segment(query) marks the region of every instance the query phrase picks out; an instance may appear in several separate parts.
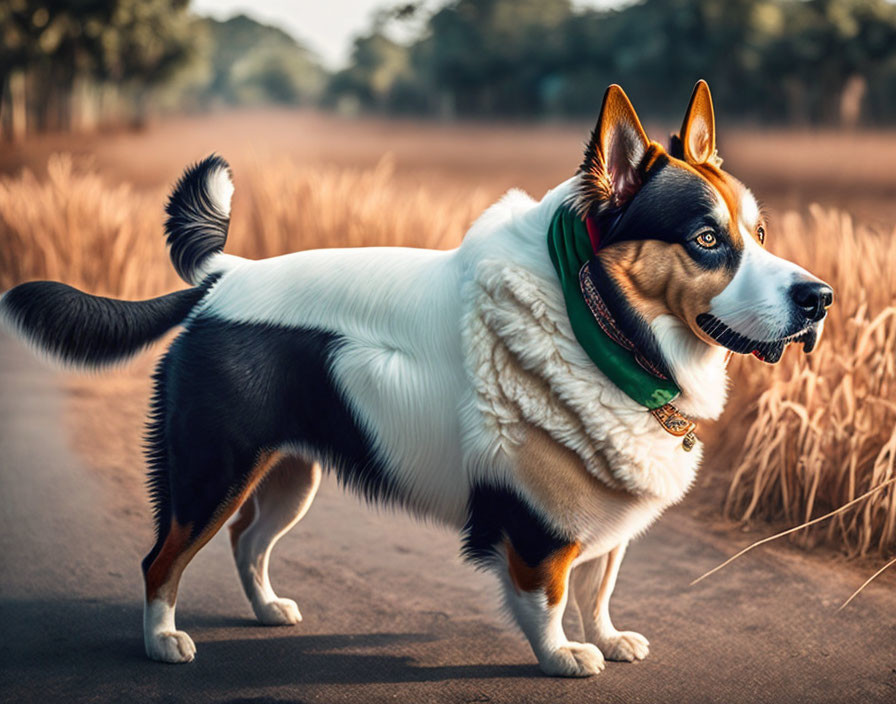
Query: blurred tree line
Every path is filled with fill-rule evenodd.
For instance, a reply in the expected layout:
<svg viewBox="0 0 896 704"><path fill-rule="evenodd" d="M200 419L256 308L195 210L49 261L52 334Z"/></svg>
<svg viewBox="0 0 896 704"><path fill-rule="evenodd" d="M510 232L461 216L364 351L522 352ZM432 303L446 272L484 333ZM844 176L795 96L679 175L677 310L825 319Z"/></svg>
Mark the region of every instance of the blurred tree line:
<svg viewBox="0 0 896 704"><path fill-rule="evenodd" d="M203 109L216 104L317 103L326 84L326 75L316 58L301 44L284 32L241 15L223 22L190 14L187 0L0 0L0 125L5 133L15 138L32 131L55 130L80 130L123 124L142 125L150 113Z"/></svg>
<svg viewBox="0 0 896 704"><path fill-rule="evenodd" d="M126 123L141 125L150 113L204 109L217 104L317 104L344 111L480 118L594 117L606 85L621 82L649 118L676 119L683 99L699 76L710 81L718 110L737 121L821 125L892 124L896 121L896 5L886 0L644 0L604 10L575 6L571 0L416 0L386 7L375 14L369 30L355 40L349 67L329 75L306 47L285 32L240 15L224 22L191 14L188 0L0 0L0 128L13 137L38 130L79 130ZM414 29L411 41L395 41L395 28Z"/></svg>
<svg viewBox="0 0 896 704"><path fill-rule="evenodd" d="M701 76L710 82L718 111L740 121L800 124L892 124L896 118L896 5L884 0L645 0L606 10L577 7L569 0L450 0L446 3L406 2L378 15L369 33L356 40L350 66L331 77L325 99L328 104L370 111L431 114L445 117L594 116L606 85L620 82L648 116L661 119L679 116L682 98ZM389 25L410 19L419 26L418 38L407 46L390 39Z"/></svg>

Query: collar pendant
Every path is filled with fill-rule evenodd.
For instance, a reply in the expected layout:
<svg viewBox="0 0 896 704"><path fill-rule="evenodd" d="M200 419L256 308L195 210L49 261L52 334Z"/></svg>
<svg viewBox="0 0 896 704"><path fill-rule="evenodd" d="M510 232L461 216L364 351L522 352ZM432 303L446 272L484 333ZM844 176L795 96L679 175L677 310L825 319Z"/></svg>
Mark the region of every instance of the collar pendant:
<svg viewBox="0 0 896 704"><path fill-rule="evenodd" d="M691 451L697 442L697 438L695 434L696 424L688 419L675 408L670 402L660 407L650 410L652 414L666 432L676 437L682 437L682 448L687 452Z"/></svg>

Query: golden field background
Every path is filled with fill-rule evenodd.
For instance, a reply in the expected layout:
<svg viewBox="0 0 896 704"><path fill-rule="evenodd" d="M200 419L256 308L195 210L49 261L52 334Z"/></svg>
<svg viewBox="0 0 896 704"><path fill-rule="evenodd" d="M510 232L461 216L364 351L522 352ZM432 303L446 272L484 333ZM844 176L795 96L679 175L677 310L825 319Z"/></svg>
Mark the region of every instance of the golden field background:
<svg viewBox="0 0 896 704"><path fill-rule="evenodd" d="M510 126L424 124L395 121L350 121L307 111L233 112L205 118L178 118L141 133L42 137L2 150L0 163L0 291L27 279L52 278L101 294L137 299L183 287L170 265L161 235L166 190L186 164L216 150L232 163L236 188L227 252L258 258L306 248L387 244L446 248L456 246L475 217L510 186L523 187L536 197L574 172L588 125ZM808 357L793 347L774 368L742 356L732 362L732 400L723 418L699 432L708 443L699 498L734 520L798 523L842 505L896 476L896 180L892 170L896 133L725 132L723 125L720 149L727 168L750 186L770 212L769 245L773 252L798 262L833 285L837 296L817 351ZM139 440L151 359L147 357L108 377L70 381L75 443L123 482L141 474ZM896 549L896 487L891 483L868 499L798 537L805 545L829 544L851 555L888 555ZM650 133L659 139L669 130L653 129Z"/></svg>

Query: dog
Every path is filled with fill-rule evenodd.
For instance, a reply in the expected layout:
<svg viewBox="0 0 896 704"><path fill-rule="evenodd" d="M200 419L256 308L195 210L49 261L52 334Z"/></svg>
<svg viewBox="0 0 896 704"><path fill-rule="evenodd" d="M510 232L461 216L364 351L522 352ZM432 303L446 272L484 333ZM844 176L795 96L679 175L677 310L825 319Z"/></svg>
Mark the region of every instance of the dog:
<svg viewBox="0 0 896 704"><path fill-rule="evenodd" d="M813 350L834 292L815 276L765 250L765 222L752 192L720 167L711 94L702 80L693 93L680 131L666 148L648 138L626 94L615 84L608 89L579 170L537 202L514 189L480 216L457 249L446 251L386 247L305 251L254 262L223 253L233 190L228 164L214 155L187 169L169 197L166 230L172 263L191 288L137 303L96 297L55 282L25 282L2 295L0 313L14 331L39 349L72 365L99 367L125 359L179 324L183 328L157 366L148 423L148 478L157 539L142 564L145 581L144 642L149 658L174 664L194 660L194 641L174 624L178 581L190 560L227 520L242 586L261 624L292 625L302 620L295 602L274 593L267 573L273 545L308 511L325 468L363 498L396 506L460 531L464 558L496 575L504 602L530 644L542 670L552 676L590 676L603 670L605 659L631 661L647 656L649 641L637 632L616 630L608 606L627 544L690 488L702 455L694 420L718 418L727 396L726 362L731 353L751 354L773 364L792 341ZM584 642L568 641L561 624L564 609L573 603L581 613Z"/></svg>

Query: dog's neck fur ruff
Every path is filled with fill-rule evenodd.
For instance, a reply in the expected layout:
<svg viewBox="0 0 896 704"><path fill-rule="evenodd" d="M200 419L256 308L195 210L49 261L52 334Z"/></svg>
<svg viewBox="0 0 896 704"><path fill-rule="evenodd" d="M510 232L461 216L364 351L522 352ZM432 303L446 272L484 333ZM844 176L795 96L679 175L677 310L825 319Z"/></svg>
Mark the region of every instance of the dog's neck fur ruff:
<svg viewBox="0 0 896 704"><path fill-rule="evenodd" d="M483 449L493 456L513 456L526 424L538 426L559 443L576 452L588 471L612 488L677 501L689 487L702 454L699 443L692 454L684 451L681 440L665 432L645 407L626 394L597 367L578 342L570 324L563 293L546 249L545 234L558 208L566 205L575 189L576 176L549 193L537 204L520 191L511 192L475 224L462 247L478 254L479 261L470 281L466 347L479 409L490 429L491 445ZM716 418L722 412L727 388L724 350L702 342L678 319L668 314L653 321L651 327L664 360L681 392L675 405L694 418ZM498 228L512 236L500 244L488 236Z"/></svg>

